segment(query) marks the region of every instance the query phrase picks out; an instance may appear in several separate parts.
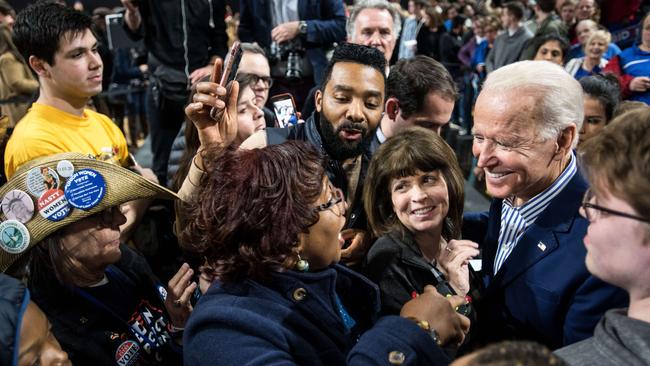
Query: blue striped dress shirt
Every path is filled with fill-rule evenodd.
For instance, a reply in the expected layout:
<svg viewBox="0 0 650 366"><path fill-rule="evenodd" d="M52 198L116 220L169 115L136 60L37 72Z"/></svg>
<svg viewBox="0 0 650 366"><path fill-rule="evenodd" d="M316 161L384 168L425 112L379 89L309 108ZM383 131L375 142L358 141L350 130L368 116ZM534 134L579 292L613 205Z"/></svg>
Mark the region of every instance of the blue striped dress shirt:
<svg viewBox="0 0 650 366"><path fill-rule="evenodd" d="M548 206L553 198L557 196L568 183L573 178L577 171L576 158L572 151L570 161L567 167L553 183L552 185L519 207L514 207L514 197L509 197L503 200L501 219L498 242L498 247L494 264L494 273L496 274L515 247L527 228L534 223L539 216Z"/></svg>

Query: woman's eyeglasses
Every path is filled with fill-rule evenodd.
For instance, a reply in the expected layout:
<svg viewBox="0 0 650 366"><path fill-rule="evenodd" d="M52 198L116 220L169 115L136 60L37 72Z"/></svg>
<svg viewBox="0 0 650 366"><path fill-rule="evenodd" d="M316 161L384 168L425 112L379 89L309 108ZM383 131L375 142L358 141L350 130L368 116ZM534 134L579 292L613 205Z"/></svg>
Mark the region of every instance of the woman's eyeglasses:
<svg viewBox="0 0 650 366"><path fill-rule="evenodd" d="M315 211L319 212L328 210L331 208L338 208L338 210L333 210L333 212L339 216L345 213L345 208L344 210L343 205L338 205L344 200L344 196L342 191L338 188L334 187L333 185L329 184L329 188L331 192L332 196L326 203L319 205L315 207Z"/></svg>
<svg viewBox="0 0 650 366"><path fill-rule="evenodd" d="M590 223L596 220L600 217L600 212L604 212L608 214L627 218L643 222L650 223L650 219L647 219L642 217L627 213L607 208L590 202L594 197L592 190L588 189L585 193L583 200L581 205L585 214L585 216Z"/></svg>

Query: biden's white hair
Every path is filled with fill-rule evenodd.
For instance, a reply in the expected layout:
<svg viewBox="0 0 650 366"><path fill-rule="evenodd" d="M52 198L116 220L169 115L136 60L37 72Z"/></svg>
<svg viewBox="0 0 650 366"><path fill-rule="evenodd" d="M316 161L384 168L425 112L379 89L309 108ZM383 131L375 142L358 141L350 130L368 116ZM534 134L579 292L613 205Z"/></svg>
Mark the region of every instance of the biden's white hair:
<svg viewBox="0 0 650 366"><path fill-rule="evenodd" d="M542 138L549 139L555 139L567 126L576 125L576 132L572 143L574 148L577 146L578 136L584 119L583 92L581 85L559 65L546 61L520 61L500 68L489 74L483 86L483 93L488 91L497 93L520 92L539 96L539 106L538 110L541 114L537 128Z"/></svg>

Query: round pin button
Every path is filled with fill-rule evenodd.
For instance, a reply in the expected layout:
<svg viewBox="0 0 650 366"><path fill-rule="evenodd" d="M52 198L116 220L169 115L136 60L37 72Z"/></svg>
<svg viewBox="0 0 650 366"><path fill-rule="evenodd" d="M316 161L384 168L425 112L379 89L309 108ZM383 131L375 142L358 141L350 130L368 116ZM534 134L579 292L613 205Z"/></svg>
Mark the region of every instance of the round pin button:
<svg viewBox="0 0 650 366"><path fill-rule="evenodd" d="M56 169L58 173L61 177L67 178L71 176L74 172L74 167L72 163L70 161L66 160L61 160L57 165Z"/></svg>
<svg viewBox="0 0 650 366"><path fill-rule="evenodd" d="M46 190L59 188L60 184L59 177L55 170L47 167L37 167L30 170L27 176L27 187L30 193L37 198L41 196Z"/></svg>
<svg viewBox="0 0 650 366"><path fill-rule="evenodd" d="M67 200L63 191L59 189L50 189L43 194L38 200L38 209L41 216L51 221L57 222L63 219L69 215L71 211L71 207Z"/></svg>
<svg viewBox="0 0 650 366"><path fill-rule="evenodd" d="M6 220L0 224L0 248L6 252L13 254L19 254L26 250L30 241L30 236L28 230L23 224L16 220Z"/></svg>
<svg viewBox="0 0 650 366"><path fill-rule="evenodd" d="M74 173L67 181L64 189L66 198L71 205L76 208L85 210L89 210L98 205L106 193L106 185L103 176L98 172L92 169L81 169Z"/></svg>
<svg viewBox="0 0 650 366"><path fill-rule="evenodd" d="M23 191L19 190L13 190L6 193L1 202L2 210L7 219L11 219L16 220L24 224L28 222L33 217L34 209L34 204L31 197Z"/></svg>

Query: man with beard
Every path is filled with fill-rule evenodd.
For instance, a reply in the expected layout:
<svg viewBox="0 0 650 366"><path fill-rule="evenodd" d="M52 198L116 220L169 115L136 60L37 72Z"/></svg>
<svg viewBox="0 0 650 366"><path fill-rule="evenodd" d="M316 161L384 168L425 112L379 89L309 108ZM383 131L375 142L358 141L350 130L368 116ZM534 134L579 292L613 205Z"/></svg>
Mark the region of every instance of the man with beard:
<svg viewBox="0 0 650 366"><path fill-rule="evenodd" d="M304 140L310 142L330 158L327 173L330 181L344 192L348 207L346 214L346 226L341 235L350 244L342 253L341 260L348 264L356 264L365 254L367 245L370 239L366 232L367 225L362 200L362 187L370 156L366 152L381 118L384 106L385 70L386 60L379 50L367 46L345 43L336 48L328 65L320 88L315 95L316 111L302 124L286 128L271 128L255 133L239 146L246 149L260 148L272 144L278 144L288 140ZM202 110L208 107L223 103L214 96L219 95L220 85L206 82L197 84L197 92L191 104L186 109L187 117L196 124L205 124ZM195 190L196 182L200 182L202 158L198 153L179 194L184 197L189 197ZM198 151L208 148L205 144L210 138L205 128L197 126L202 144ZM227 129L232 126L218 126Z"/></svg>

